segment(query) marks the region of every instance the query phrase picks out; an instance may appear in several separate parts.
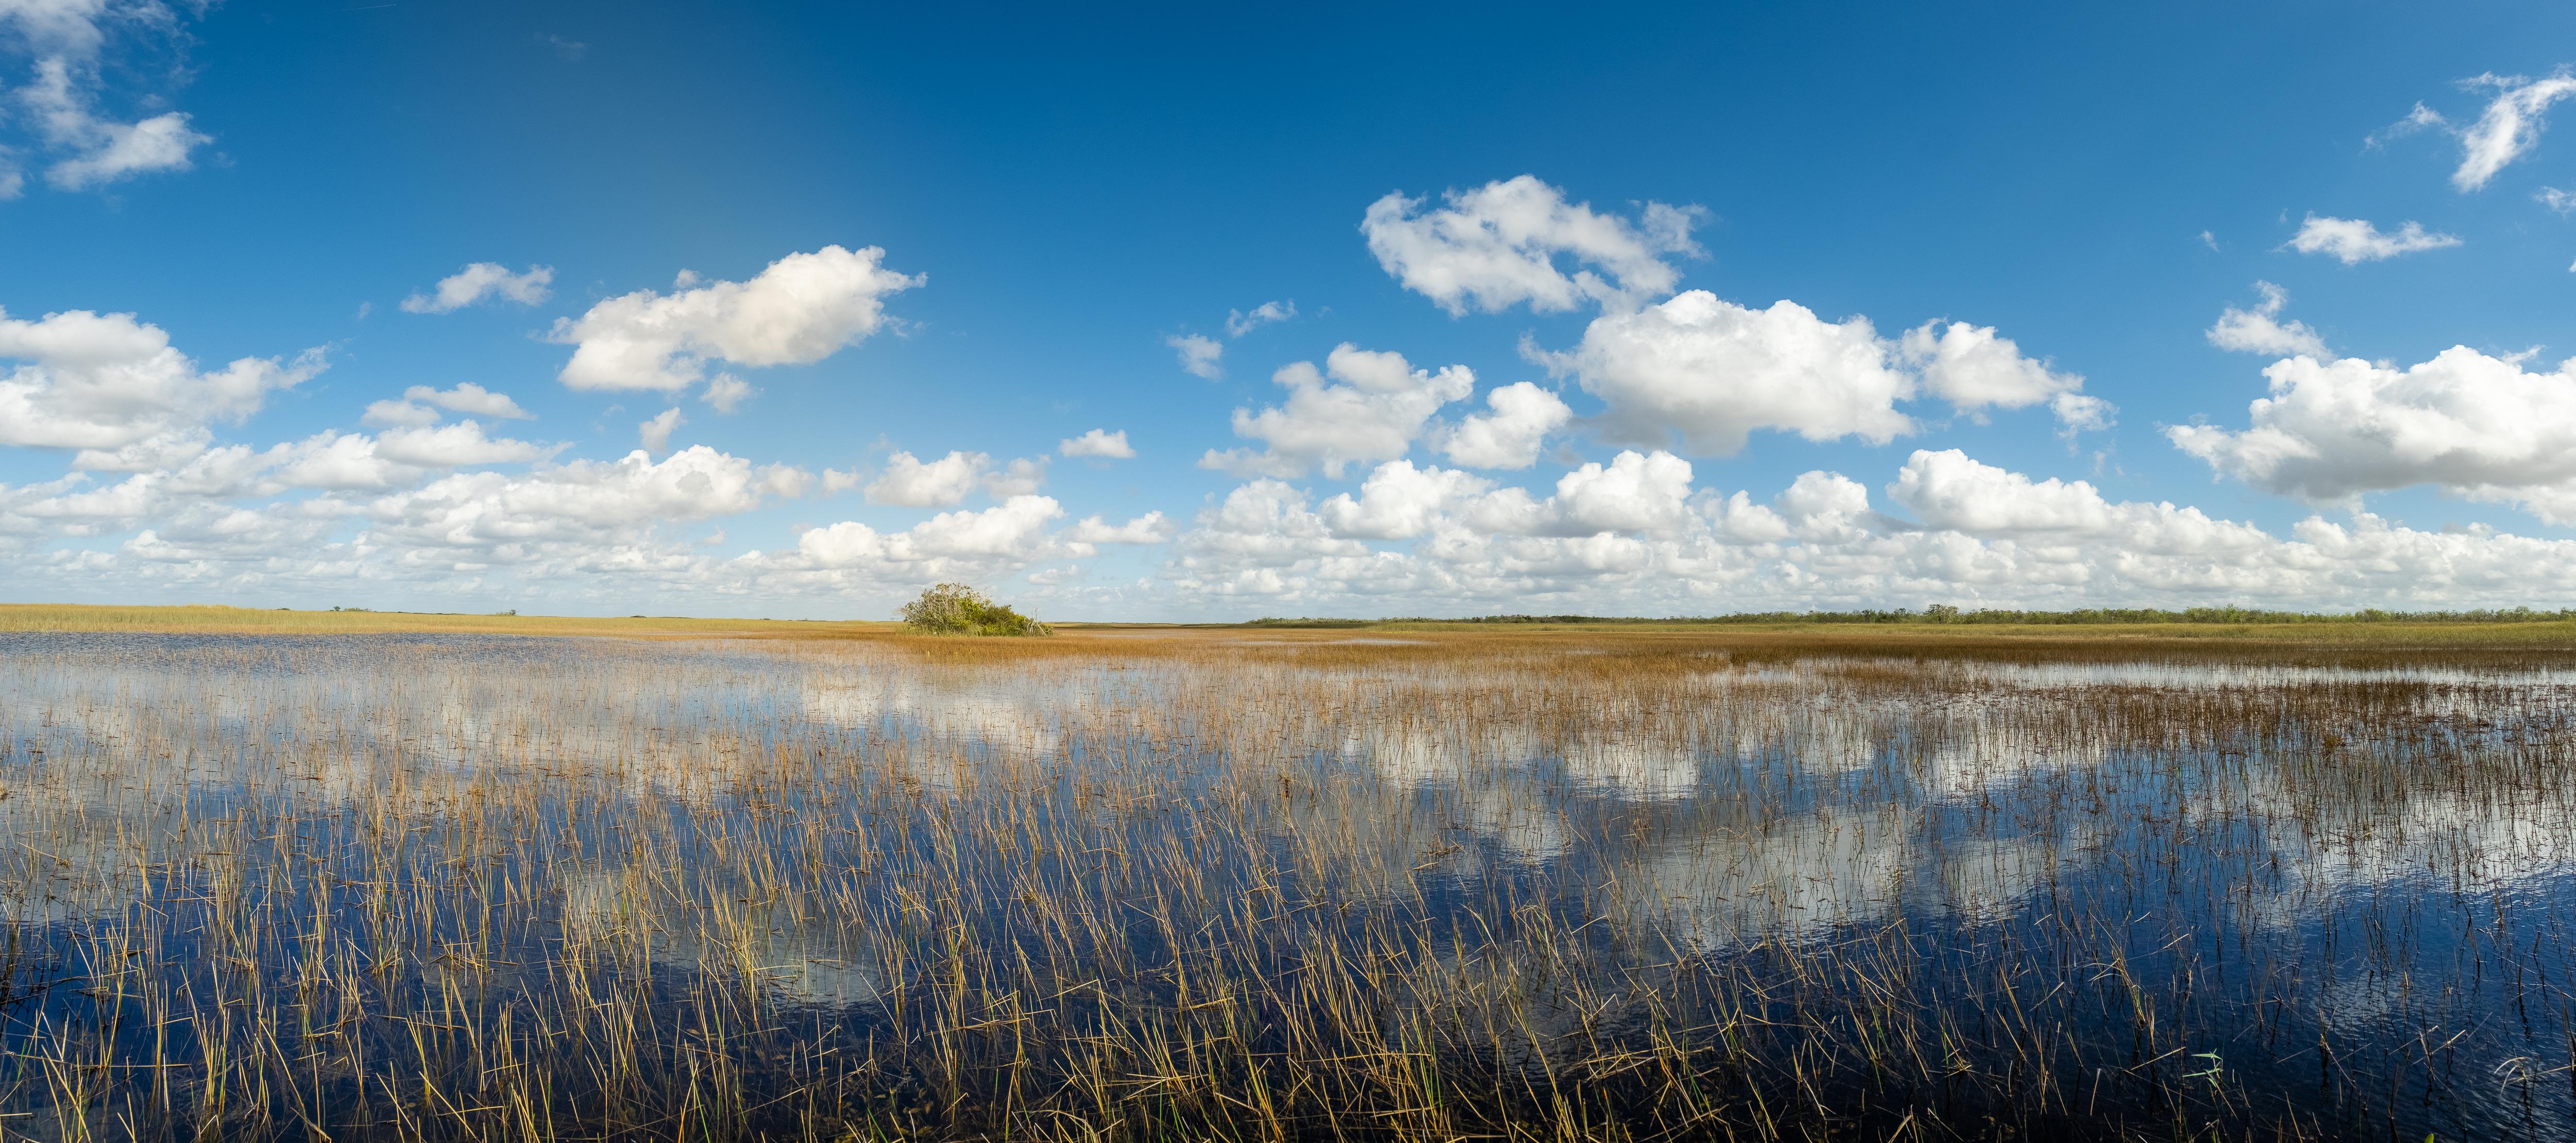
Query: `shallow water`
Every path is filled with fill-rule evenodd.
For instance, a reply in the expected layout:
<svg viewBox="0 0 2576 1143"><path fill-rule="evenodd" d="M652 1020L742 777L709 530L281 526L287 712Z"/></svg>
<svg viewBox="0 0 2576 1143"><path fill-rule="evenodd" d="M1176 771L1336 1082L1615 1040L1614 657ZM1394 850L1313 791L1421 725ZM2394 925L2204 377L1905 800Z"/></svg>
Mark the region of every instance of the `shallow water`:
<svg viewBox="0 0 2576 1143"><path fill-rule="evenodd" d="M2576 1139L2568 922L2576 897L2576 810L2566 780L2576 672L2562 661L2054 660L1733 657L1723 649L1586 641L1104 642L1023 655L889 644L640 643L468 636L268 637L0 635L0 882L12 927L0 961L0 1130L34 1136L365 1135L764 1133L1454 1135L1840 1131L1882 1137L1910 1120L1950 1135L2181 1133Z"/></svg>

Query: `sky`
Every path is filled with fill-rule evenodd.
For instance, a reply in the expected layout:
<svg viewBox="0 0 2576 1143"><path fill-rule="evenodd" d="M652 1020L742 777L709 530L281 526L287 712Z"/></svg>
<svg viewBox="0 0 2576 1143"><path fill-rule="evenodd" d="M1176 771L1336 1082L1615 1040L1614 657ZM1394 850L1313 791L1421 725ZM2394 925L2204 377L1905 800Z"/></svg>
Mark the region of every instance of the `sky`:
<svg viewBox="0 0 2576 1143"><path fill-rule="evenodd" d="M0 1L0 600L879 619L931 582L968 582L1050 619L1231 620L1274 615L1703 614L1790 609L2239 605L2316 611L2576 606L2576 124L2576 8L2534 5L1787 6L1127 8L522 3Z"/></svg>

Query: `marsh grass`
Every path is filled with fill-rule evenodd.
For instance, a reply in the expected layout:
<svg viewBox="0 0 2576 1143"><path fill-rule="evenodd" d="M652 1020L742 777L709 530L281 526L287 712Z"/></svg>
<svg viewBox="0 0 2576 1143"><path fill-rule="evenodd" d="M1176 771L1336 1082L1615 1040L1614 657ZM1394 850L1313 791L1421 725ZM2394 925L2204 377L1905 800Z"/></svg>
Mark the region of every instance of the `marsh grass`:
<svg viewBox="0 0 2576 1143"><path fill-rule="evenodd" d="M2306 648L2393 652L2510 650L2576 652L2576 621L2530 616L2485 621L2474 613L2426 618L2315 617L2297 622L2257 619L2222 623L2132 622L2104 612L2099 620L2013 623L1988 615L1973 623L1870 624L1792 616L1732 616L1720 621L1664 620L1586 621L1581 616L1506 625L1473 620L1257 620L1251 623L1186 625L1085 623L1047 625L1060 632L1164 642L1235 638L1247 629L1263 640L1328 642L1368 633L1434 638L1457 653L1552 638L1615 638L1651 645L1673 642L1762 653L1807 652L1840 654L1979 653L2130 656L2164 650L2203 653L2213 647L2269 656ZM904 631L901 622L719 619L672 616L591 617L338 610L256 609L222 606L127 606L71 604L0 604L0 632L116 631L141 633L262 634L509 634L559 636L880 639ZM987 654L1030 653L1002 646Z"/></svg>
<svg viewBox="0 0 2576 1143"><path fill-rule="evenodd" d="M1658 1139L2568 1137L2572 1097L2568 906L2576 817L2565 777L2576 674L2554 654L2229 645L2211 653L2006 639L1862 644L1814 634L1091 631L1040 641L935 639L546 640L444 633L329 637L35 633L0 638L0 885L12 914L0 961L0 1133L41 1139L416 1138Z"/></svg>
<svg viewBox="0 0 2576 1143"><path fill-rule="evenodd" d="M127 606L40 604L0 604L0 632L105 632L290 635L420 633L624 636L828 637L839 633L885 632L896 627L893 623L783 621L641 616L617 617L520 616L515 614L460 614L347 610L254 609L222 606Z"/></svg>

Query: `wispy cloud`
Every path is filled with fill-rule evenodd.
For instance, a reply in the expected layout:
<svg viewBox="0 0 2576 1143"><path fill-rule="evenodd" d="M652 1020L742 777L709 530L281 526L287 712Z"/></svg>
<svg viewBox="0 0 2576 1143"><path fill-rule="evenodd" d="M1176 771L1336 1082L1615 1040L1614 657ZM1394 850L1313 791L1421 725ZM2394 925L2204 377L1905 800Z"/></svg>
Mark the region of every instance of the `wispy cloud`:
<svg viewBox="0 0 2576 1143"><path fill-rule="evenodd" d="M2395 233L2384 233L2368 220L2348 219L2310 214L2285 248L2302 253L2327 254L2348 265L2391 258L2408 253L2459 246L2462 240L2452 234L2425 231L2418 222L2406 221Z"/></svg>

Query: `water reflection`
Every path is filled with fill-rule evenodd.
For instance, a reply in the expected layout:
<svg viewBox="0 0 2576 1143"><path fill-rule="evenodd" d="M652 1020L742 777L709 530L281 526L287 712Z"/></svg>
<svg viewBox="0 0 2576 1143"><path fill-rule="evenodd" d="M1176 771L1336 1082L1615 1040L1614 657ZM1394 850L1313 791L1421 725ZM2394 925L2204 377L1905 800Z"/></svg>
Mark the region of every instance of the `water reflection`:
<svg viewBox="0 0 2576 1143"><path fill-rule="evenodd" d="M1331 1120L1331 1101L1403 1100L1357 1060L1441 1060L1462 1084L1590 1059L1604 1108L1673 1099L1604 1061L1658 1058L1766 1108L1783 1092L1916 1114L1919 1094L1975 1076L1979 1113L2071 1129L2035 1090L2091 1074L2100 1123L2272 1123L2235 1093L2304 1083L2291 1107L2313 1125L2376 1116L2407 1131L2497 1126L2501 1096L2408 1074L2565 1064L2565 1007L2530 1000L2565 974L2576 821L2564 777L2576 672L2557 662L2350 667L2270 661L2023 662L1846 656L1777 660L1552 644L1452 656L1436 640L1238 641L1211 653L1107 641L1083 654L932 658L899 644L779 645L444 637L0 636L0 873L16 934L0 1011L17 1052L131 1060L140 1034L103 1016L102 994L160 1011L155 1052L181 1020L199 1112L150 1111L212 1131L212 1090L269 1076L235 1039L289 1018L317 1028L306 1119L377 1123L366 1085L417 1072L433 1086L491 1072L493 1053L612 1052L633 1078L572 1082L564 1114L666 1128L711 1067L739 1088L938 1105L960 1133L1027 1110L1010 1069L1037 1069L1075 1119L1126 1116L1153 1086L1220 1092L1273 1062L1302 1076L1301 1133ZM30 1072L0 1104L59 1125L68 1088ZM1219 1032L1239 1063L1139 1060ZM2324 1087L2294 1052L2322 1041L2337 1062ZM2224 1066L2189 1085L2158 1061L2208 1058ZM2514 1121L2520 1135L2569 1139L2565 1116ZM2566 1091L2514 1090L2565 1113ZM455 1043L405 1039L426 1020Z"/></svg>

